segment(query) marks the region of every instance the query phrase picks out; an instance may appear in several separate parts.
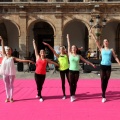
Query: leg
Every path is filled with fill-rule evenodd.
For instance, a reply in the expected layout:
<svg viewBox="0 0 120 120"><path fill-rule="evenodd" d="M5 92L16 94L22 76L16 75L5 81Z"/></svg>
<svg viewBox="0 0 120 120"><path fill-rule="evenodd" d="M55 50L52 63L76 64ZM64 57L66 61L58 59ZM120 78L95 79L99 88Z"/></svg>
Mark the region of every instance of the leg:
<svg viewBox="0 0 120 120"><path fill-rule="evenodd" d="M5 75L4 74L3 79L5 85L6 95L7 99L11 98L10 97L10 90L9 86L10 84L9 77Z"/></svg>
<svg viewBox="0 0 120 120"><path fill-rule="evenodd" d="M106 93L106 91L108 84L109 79L111 74L111 70L110 69L106 71L106 75L104 87L104 93Z"/></svg>
<svg viewBox="0 0 120 120"><path fill-rule="evenodd" d="M73 96L74 94L74 77L75 79L74 73L70 71L69 74L70 86L70 95Z"/></svg>
<svg viewBox="0 0 120 120"><path fill-rule="evenodd" d="M13 98L13 94L14 86L13 85L15 77L16 76L12 75L10 77L9 75L10 85L10 97L11 101Z"/></svg>
<svg viewBox="0 0 120 120"><path fill-rule="evenodd" d="M67 78L67 80L70 86L69 75L69 69L67 69L65 73Z"/></svg>
<svg viewBox="0 0 120 120"><path fill-rule="evenodd" d="M106 71L104 70L100 70L101 83L102 95L103 98L105 98L105 86L106 82L105 84L106 75Z"/></svg>
<svg viewBox="0 0 120 120"><path fill-rule="evenodd" d="M79 77L79 70L78 72L76 71L75 75L74 88L74 96L76 91L77 85L77 84Z"/></svg>
<svg viewBox="0 0 120 120"><path fill-rule="evenodd" d="M65 71L60 71L60 73L62 85L63 96L65 96Z"/></svg>
<svg viewBox="0 0 120 120"><path fill-rule="evenodd" d="M40 98L42 98L41 91L42 93L42 89L45 79L45 75L39 75L40 79L39 82L40 94Z"/></svg>
<svg viewBox="0 0 120 120"><path fill-rule="evenodd" d="M39 83L40 79L39 75L35 73L35 80L37 88L37 93L38 91L37 96L40 96L40 88Z"/></svg>

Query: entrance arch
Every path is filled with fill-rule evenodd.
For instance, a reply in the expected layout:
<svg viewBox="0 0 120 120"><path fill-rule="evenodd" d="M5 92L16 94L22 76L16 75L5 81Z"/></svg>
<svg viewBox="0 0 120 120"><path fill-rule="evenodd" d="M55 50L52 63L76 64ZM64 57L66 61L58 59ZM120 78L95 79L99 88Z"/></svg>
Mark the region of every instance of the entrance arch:
<svg viewBox="0 0 120 120"><path fill-rule="evenodd" d="M38 21L36 22L29 27L29 37L30 37L29 41L30 39L29 44L29 51L32 52L33 52L32 38L33 38L35 39L38 50L39 52L39 50L47 48L49 52L49 55L47 57L51 59L53 59L53 54L51 50L41 42L45 42L49 44L53 47L54 47L54 30L50 24L44 21Z"/></svg>
<svg viewBox="0 0 120 120"><path fill-rule="evenodd" d="M2 19L4 20L0 20L0 34L3 38L4 40L5 46L9 46L14 50L15 48L18 52L19 50L19 41L20 31L18 30L18 26L15 26L17 25L13 23L15 22L11 22L13 21Z"/></svg>
<svg viewBox="0 0 120 120"><path fill-rule="evenodd" d="M66 35L69 34L70 36L70 41L71 45L76 45L77 47L81 47L82 46L84 51L87 51L88 49L88 30L85 24L79 20L73 20L71 21L64 26L63 35L63 45L67 46L67 44Z"/></svg>

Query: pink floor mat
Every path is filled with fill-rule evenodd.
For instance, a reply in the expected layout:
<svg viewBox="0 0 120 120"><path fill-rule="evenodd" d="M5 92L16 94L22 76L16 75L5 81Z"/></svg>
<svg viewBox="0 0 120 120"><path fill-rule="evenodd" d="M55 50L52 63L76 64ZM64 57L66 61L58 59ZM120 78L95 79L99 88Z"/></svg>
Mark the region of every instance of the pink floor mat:
<svg viewBox="0 0 120 120"><path fill-rule="evenodd" d="M15 80L14 85L14 98L15 102L13 103L6 103L4 102L6 97L5 96L4 84L2 80L0 80L0 120L119 120L120 118L120 80L111 79L109 82L109 85L106 93L107 101L106 103L102 103L101 100L101 94L100 81L99 79L95 80L83 80L83 79L78 81L78 84L76 94L76 101L71 103L70 100L69 91L69 87L67 81L66 82L66 89L67 99L65 100L61 100L62 96L61 81L57 79L58 80L54 80L50 79L52 80L46 80L44 85L43 88L42 94L44 99L44 102L40 103L38 98L37 100L35 97L37 93L36 89L36 85L34 80Z"/></svg>

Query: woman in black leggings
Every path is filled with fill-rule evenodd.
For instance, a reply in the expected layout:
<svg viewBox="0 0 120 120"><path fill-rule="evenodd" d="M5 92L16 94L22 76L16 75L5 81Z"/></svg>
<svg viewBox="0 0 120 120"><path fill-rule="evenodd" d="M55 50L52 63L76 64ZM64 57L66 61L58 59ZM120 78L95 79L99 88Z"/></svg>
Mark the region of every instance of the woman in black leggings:
<svg viewBox="0 0 120 120"><path fill-rule="evenodd" d="M60 46L59 50L60 48L60 54L57 54L55 50L48 44L44 42L43 43L43 44L49 47L55 55L57 57L59 65L60 75L62 83L62 85L63 97L62 98L63 100L66 99L65 88L65 75L67 78L69 84L68 74L69 76L69 69L68 56L65 52L65 47L64 46Z"/></svg>
<svg viewBox="0 0 120 120"><path fill-rule="evenodd" d="M92 30L90 31L92 36L95 41L97 46L99 49L101 53L102 60L101 61L101 68L100 72L101 82L102 96L102 102L103 104L106 100L106 98L105 94L108 84L109 79L111 74L111 62L112 54L119 65L120 65L120 62L115 53L114 50L109 48L109 43L107 39L104 39L103 44L103 48L101 47L98 41L95 37L93 33L92 34Z"/></svg>

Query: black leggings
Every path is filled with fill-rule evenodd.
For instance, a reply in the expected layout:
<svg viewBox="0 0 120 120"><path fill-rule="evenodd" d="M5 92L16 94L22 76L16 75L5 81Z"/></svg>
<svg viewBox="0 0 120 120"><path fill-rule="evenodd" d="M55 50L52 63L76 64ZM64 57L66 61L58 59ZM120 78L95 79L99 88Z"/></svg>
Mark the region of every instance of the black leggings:
<svg viewBox="0 0 120 120"><path fill-rule="evenodd" d="M40 74L36 74L35 72L35 79L37 87L38 97L39 95L41 99L42 97L41 93L43 84L45 80L45 75Z"/></svg>
<svg viewBox="0 0 120 120"><path fill-rule="evenodd" d="M68 82L69 83L69 69L62 71L60 71L60 74L62 83L62 87L63 95L65 96L66 95L65 92L65 75L66 75ZM71 84L69 84L69 85L70 85Z"/></svg>
<svg viewBox="0 0 120 120"><path fill-rule="evenodd" d="M101 65L100 75L101 79L101 85L102 93L102 97L105 98L105 94L108 84L109 79L111 74L111 66Z"/></svg>
<svg viewBox="0 0 120 120"><path fill-rule="evenodd" d="M75 95L76 90L77 86L77 84L79 77L79 71L71 71L70 69L69 73L69 77L70 85L70 94L71 96Z"/></svg>

